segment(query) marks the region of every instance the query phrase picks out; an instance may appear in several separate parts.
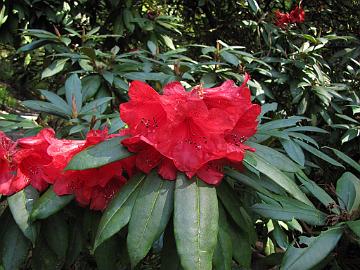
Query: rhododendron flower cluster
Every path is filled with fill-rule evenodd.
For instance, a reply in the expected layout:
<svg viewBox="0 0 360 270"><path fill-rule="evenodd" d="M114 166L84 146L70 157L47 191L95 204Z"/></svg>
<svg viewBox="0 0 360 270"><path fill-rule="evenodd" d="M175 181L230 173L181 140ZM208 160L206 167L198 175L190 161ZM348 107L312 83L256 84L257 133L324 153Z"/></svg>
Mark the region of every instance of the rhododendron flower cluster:
<svg viewBox="0 0 360 270"><path fill-rule="evenodd" d="M56 139L53 129L43 129L38 135L31 137L23 138L15 142L8 138L4 133L0 133L0 194L9 195L17 192L30 185L41 191L45 189L49 184L53 184L55 193L59 195L70 194L74 194L77 201L82 205L86 205L90 204L91 209L101 210L105 208L108 202L119 189L125 184L126 180L123 175L124 168L131 177L133 169L131 158L112 163L99 168L83 170L82 171L64 170L71 158L81 151L108 138L107 130L97 131L90 131L87 136L86 140L74 140Z"/></svg>
<svg viewBox="0 0 360 270"><path fill-rule="evenodd" d="M222 169L224 165L240 166L246 150L254 150L243 143L256 132L257 118L260 112L260 105L252 104L250 92L246 84L249 79L247 74L244 83L238 87L230 80L215 88L205 88L198 86L188 92L179 82L173 82L165 85L162 96L148 85L139 81L132 82L129 89L130 102L120 104L120 113L122 120L128 124L128 129L123 132L131 136L123 140L122 144L127 147L129 151L136 153L135 160L137 168L146 173L156 167L160 175L165 179L172 180L176 178L177 171L184 172L189 178L196 176L210 184L219 184L223 176Z"/></svg>
<svg viewBox="0 0 360 270"><path fill-rule="evenodd" d="M295 23L300 23L304 22L305 16L305 12L301 6L298 6L296 7L288 13L283 13L277 10L275 13L275 25L276 25L281 28L285 28L288 24Z"/></svg>

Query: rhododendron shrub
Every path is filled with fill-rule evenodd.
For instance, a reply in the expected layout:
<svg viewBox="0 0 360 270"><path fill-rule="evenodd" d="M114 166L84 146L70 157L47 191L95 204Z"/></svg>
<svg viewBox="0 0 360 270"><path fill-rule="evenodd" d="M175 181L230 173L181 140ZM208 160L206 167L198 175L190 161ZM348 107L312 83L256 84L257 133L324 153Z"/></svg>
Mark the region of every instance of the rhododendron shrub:
<svg viewBox="0 0 360 270"><path fill-rule="evenodd" d="M120 109L121 118L129 125L126 132L130 137L122 141L123 145L136 154L136 164L139 169L146 173L157 166L158 172L164 179L174 180L176 176L176 171L184 172L189 178L196 176L205 182L211 184L219 184L223 176L222 169L224 165L230 165L239 166L244 157L246 150L255 151L243 143L256 132L257 118L260 112L260 106L252 103L249 89L245 86L250 76L247 75L243 84L239 87L235 85L233 81L226 81L221 86L213 88L194 87L191 91L187 91L180 83L176 82L165 85L162 95L158 93L148 85L139 81L132 82L129 89L130 102L121 104Z"/></svg>

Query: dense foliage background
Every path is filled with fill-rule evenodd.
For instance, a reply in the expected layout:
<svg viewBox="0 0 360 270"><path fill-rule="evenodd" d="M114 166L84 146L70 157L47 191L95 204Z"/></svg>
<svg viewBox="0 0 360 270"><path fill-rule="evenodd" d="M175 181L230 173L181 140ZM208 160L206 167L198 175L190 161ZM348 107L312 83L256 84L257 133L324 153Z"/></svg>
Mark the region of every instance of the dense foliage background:
<svg viewBox="0 0 360 270"><path fill-rule="evenodd" d="M217 190L224 209L220 211L220 220L227 220L219 248L213 261L215 269L266 269L280 266L284 269L357 269L360 231L359 211L360 197L360 0L335 0L301 1L306 14L304 23L292 24L283 29L274 25L274 11L288 12L300 2L289 0L191 1L79 0L73 1L3 0L0 7L0 129L15 138L33 135L46 126L54 128L58 137L83 139L88 130L109 127L110 133L115 133L126 125L119 118L118 105L128 100L128 83L133 80L146 81L159 91L168 82L176 80L189 87L202 83L206 87L212 87L227 79L243 83L245 71L252 76L249 85L255 102L262 105L261 123L254 138L249 144L257 149L256 153L246 157L242 173L227 169L226 180ZM102 213L79 207L72 197L56 197L50 190L42 194L28 187L22 193L0 199L0 264L5 269L128 269L129 261L126 245L127 225L107 240L94 251L93 247ZM170 224L160 238L153 243L151 250L138 269L180 269ZM65 99L65 92L79 82L81 90L81 105ZM25 232L34 225L37 237L31 238ZM307 194L311 202L307 204L300 194ZM30 219L19 221L19 216Z"/></svg>

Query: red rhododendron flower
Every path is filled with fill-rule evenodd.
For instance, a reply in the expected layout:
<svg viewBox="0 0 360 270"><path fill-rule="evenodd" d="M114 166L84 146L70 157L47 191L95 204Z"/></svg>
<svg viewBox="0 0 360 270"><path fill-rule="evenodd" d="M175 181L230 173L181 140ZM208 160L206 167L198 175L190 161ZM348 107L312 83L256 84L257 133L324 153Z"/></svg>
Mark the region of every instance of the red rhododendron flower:
<svg viewBox="0 0 360 270"><path fill-rule="evenodd" d="M29 183L29 178L22 173L13 157L17 150L17 143L8 138L4 133L0 131L0 194L5 195L10 195L19 191L26 187Z"/></svg>
<svg viewBox="0 0 360 270"><path fill-rule="evenodd" d="M77 201L82 205L86 205L90 204L90 209L100 210L104 209L116 192L125 184L126 180L122 173L125 168L130 176L132 172L133 157L109 164L98 168L83 170L64 170L69 162L75 155L88 147L99 143L108 138L107 130L101 131L90 131L87 136L86 140L63 140L53 139L47 150L47 154L53 159L45 168L48 183L54 184L54 190L57 195L74 194Z"/></svg>
<svg viewBox="0 0 360 270"><path fill-rule="evenodd" d="M170 180L175 179L177 170L185 173L190 178L196 175L204 181L210 184L218 184L223 177L222 168L226 163L241 162L244 157L245 150L253 150L242 143L255 133L257 124L256 119L260 112L260 106L251 103L250 92L246 85L249 78L247 75L244 84L238 88L232 81L227 81L219 87L206 89L198 86L188 93L180 83L174 82L164 86L163 95L159 94L147 84L137 81L132 82L129 89L130 101L120 105L121 118L130 126L126 132L132 137L125 139L122 143L132 152L136 153L136 164L138 168L146 173L158 166L158 172L163 177Z"/></svg>
<svg viewBox="0 0 360 270"><path fill-rule="evenodd" d="M305 18L305 12L301 6L297 6L289 13L283 13L277 10L276 12L275 10L275 25L276 25L281 28L285 28L288 24L293 23L300 23L304 22Z"/></svg>

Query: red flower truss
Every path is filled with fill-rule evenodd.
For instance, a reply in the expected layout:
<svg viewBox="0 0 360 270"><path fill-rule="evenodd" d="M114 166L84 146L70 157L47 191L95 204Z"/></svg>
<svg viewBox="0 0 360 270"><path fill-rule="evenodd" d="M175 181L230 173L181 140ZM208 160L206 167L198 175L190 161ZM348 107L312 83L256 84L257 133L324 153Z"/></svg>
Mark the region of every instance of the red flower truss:
<svg viewBox="0 0 360 270"><path fill-rule="evenodd" d="M74 194L77 201L82 205L86 205L90 204L90 208L96 210L103 210L115 194L126 182L126 178L122 174L125 168L130 176L132 172L132 158L127 159L109 164L98 168L82 170L64 170L71 159L78 153L91 146L99 143L108 138L107 130L102 131L90 131L87 136L86 140L59 140L54 138L47 149L47 153L51 156L52 160L45 168L48 182L54 185L54 190L57 195Z"/></svg>
<svg viewBox="0 0 360 270"><path fill-rule="evenodd" d="M126 133L131 136L122 142L130 151L136 153L136 164L139 169L147 173L153 168L158 167L158 172L163 178L171 180L176 178L176 171L182 171L190 178L196 175L204 181L210 184L219 184L223 176L222 167L227 164L241 164L246 150L253 150L242 143L256 132L257 123L256 119L260 112L260 106L251 103L250 90L245 86L249 78L247 75L245 81L239 88L231 81L227 81L220 86L215 88L203 89L200 85L188 93L180 83L174 82L164 86L163 95L159 94L147 84L137 81L131 83L129 91L130 101L120 105L121 118L127 123L129 128Z"/></svg>
<svg viewBox="0 0 360 270"><path fill-rule="evenodd" d="M275 25L283 29L284 28L289 24L292 23L300 23L304 22L305 18L305 12L301 6L297 6L289 13L283 13L277 10L276 12L275 10Z"/></svg>

